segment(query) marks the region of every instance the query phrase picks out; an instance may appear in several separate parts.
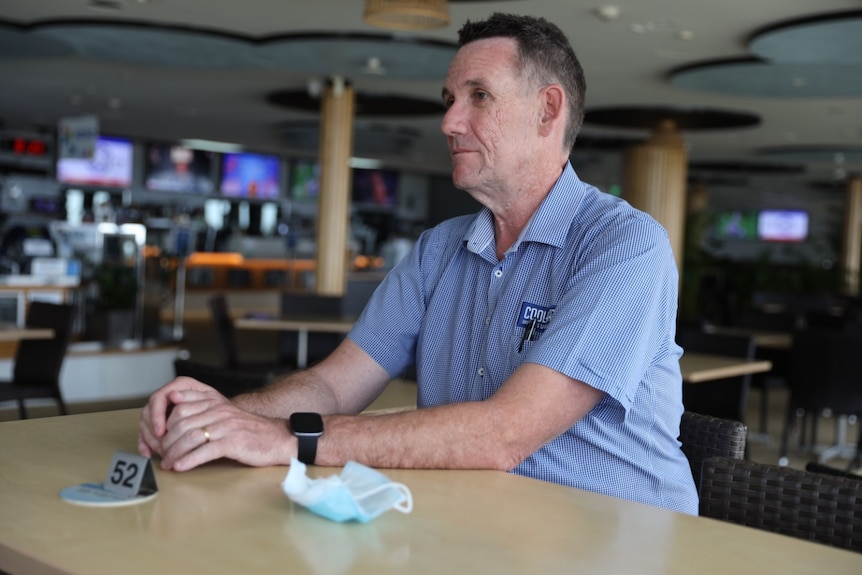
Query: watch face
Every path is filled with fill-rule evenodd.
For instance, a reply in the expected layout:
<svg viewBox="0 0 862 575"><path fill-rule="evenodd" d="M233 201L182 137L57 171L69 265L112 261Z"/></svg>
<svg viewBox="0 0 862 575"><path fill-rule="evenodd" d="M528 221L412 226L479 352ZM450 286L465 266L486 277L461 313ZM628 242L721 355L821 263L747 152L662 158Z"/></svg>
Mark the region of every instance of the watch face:
<svg viewBox="0 0 862 575"><path fill-rule="evenodd" d="M324 430L322 416L317 413L297 412L290 415L290 426L294 433L299 434L322 434Z"/></svg>

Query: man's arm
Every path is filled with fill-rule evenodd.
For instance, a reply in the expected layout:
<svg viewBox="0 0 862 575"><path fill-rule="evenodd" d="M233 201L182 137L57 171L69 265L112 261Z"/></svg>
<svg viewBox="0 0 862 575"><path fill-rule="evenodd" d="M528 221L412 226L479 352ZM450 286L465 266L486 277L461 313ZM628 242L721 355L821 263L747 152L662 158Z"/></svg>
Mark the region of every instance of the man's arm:
<svg viewBox="0 0 862 575"><path fill-rule="evenodd" d="M388 373L363 350L349 339L345 339L325 360L307 370L296 372L262 389L235 397L232 401L239 408L262 416L286 419L293 413L304 411L325 414L356 414L373 402L385 388L390 379Z"/></svg>
<svg viewBox="0 0 862 575"><path fill-rule="evenodd" d="M413 411L385 415L345 416L334 415L325 418L325 432L319 443L316 463L325 466L341 466L351 459L374 467L393 468L497 469L511 470L532 453L565 431L589 412L603 397L603 392L539 364L526 363L519 367L493 396L483 402L466 402Z"/></svg>
<svg viewBox="0 0 862 575"><path fill-rule="evenodd" d="M307 370L296 373L261 390L240 396L231 401L206 384L187 377L179 377L156 391L142 411L139 427L138 451L144 456L161 455L164 469L187 470L212 460L224 457L257 466L287 464L296 453L296 441L289 431L285 421L294 411L314 411L325 414L338 413L358 413L378 396L390 379L386 371L352 341L345 340L326 360Z"/></svg>

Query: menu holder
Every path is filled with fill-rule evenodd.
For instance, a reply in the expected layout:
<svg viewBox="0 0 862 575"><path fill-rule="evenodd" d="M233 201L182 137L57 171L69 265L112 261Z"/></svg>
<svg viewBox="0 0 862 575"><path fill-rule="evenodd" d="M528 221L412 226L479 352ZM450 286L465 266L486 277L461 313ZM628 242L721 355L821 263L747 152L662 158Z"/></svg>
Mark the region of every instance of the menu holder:
<svg viewBox="0 0 862 575"><path fill-rule="evenodd" d="M77 505L97 507L113 507L131 505L146 502L156 497L158 490L151 460L140 455L117 451L114 455L103 483L88 482L67 487L60 491L60 497L67 502Z"/></svg>

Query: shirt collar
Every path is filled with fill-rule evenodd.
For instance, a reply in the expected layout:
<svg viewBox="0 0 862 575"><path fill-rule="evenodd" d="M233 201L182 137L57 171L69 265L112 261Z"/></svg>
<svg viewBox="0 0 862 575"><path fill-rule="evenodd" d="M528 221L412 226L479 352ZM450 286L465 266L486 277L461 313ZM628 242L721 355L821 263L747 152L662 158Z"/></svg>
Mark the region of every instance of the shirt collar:
<svg viewBox="0 0 862 575"><path fill-rule="evenodd" d="M563 247L572 221L572 217L585 192L584 184L580 180L569 162L567 162L560 177L528 222L520 236L507 253L516 251L522 242L529 241L539 242L561 248ZM479 212L464 236L467 249L474 253L481 254L494 240L493 217L489 209L483 207Z"/></svg>

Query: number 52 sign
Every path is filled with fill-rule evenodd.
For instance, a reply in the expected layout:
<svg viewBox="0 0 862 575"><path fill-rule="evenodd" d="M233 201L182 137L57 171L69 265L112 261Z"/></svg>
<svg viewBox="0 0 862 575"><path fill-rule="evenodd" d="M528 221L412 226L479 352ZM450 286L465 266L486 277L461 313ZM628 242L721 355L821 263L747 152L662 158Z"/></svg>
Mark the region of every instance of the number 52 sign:
<svg viewBox="0 0 862 575"><path fill-rule="evenodd" d="M148 495L157 491L156 482L150 459L136 454L117 451L114 455L104 482L104 489L111 492L129 497Z"/></svg>

